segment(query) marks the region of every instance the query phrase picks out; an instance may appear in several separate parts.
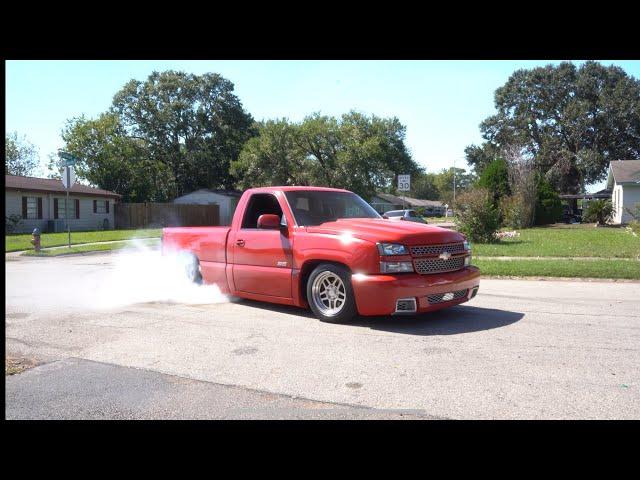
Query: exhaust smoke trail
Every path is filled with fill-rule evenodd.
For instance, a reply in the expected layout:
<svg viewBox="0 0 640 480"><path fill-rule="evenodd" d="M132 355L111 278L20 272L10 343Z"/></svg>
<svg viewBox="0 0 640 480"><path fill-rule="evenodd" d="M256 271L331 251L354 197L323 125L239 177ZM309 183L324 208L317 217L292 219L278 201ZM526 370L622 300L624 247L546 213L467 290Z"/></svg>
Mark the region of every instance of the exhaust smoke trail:
<svg viewBox="0 0 640 480"><path fill-rule="evenodd" d="M114 309L139 303L164 302L187 304L211 304L229 301L228 297L222 294L217 286L193 284L186 276L184 255L174 254L162 255L159 246L151 247L138 240L129 248L106 255L73 256L65 258L46 258L30 259L18 262L12 276L6 278L6 298L28 305L30 310L53 315Z"/></svg>
<svg viewBox="0 0 640 480"><path fill-rule="evenodd" d="M185 272L186 258L177 252L165 255L161 254L159 247L151 248L140 241L132 243L135 249L117 253L112 267L104 276L101 283L98 287L98 293L94 298L94 308L106 309L139 303L160 302L167 302L187 304L205 304L220 303L228 301L228 297L222 294L216 285L199 285L190 281Z"/></svg>

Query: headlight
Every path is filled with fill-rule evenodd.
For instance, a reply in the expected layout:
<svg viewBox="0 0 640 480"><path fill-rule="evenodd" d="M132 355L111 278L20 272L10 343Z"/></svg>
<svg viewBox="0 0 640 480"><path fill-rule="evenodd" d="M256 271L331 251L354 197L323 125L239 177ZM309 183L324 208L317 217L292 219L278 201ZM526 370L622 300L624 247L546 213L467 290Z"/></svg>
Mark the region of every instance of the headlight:
<svg viewBox="0 0 640 480"><path fill-rule="evenodd" d="M463 243L464 249L470 251L471 249L471 243L470 245L469 241L465 240Z"/></svg>
<svg viewBox="0 0 640 480"><path fill-rule="evenodd" d="M404 261L402 262L380 262L380 269L381 273L400 273L413 272L413 266L412 262L408 261Z"/></svg>
<svg viewBox="0 0 640 480"><path fill-rule="evenodd" d="M378 243L378 248L379 254L383 256L398 255L405 255L410 254L408 250L404 245L389 243Z"/></svg>

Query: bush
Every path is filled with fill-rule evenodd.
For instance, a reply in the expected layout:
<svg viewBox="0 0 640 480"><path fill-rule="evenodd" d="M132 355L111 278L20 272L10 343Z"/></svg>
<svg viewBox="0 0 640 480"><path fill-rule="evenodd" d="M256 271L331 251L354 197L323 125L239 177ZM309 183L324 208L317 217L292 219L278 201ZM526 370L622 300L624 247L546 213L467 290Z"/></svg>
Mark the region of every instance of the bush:
<svg viewBox="0 0 640 480"><path fill-rule="evenodd" d="M18 214L14 214L10 215L5 215L5 233L13 233L18 227L22 222L22 216Z"/></svg>
<svg viewBox="0 0 640 480"><path fill-rule="evenodd" d="M563 210L562 203L557 193L546 179L543 176L539 181L537 189L537 200L534 223L537 225L543 225L558 222L562 217Z"/></svg>
<svg viewBox="0 0 640 480"><path fill-rule="evenodd" d="M604 225L611 219L613 212L612 202L609 200L600 199L602 200L593 200L588 203L587 209L582 219L587 222L594 222L600 225Z"/></svg>
<svg viewBox="0 0 640 480"><path fill-rule="evenodd" d="M472 242L487 243L496 242L495 232L499 229L499 211L493 204L493 197L491 192L487 188L478 187L460 195L457 200L457 222L461 232L465 234Z"/></svg>
<svg viewBox="0 0 640 480"><path fill-rule="evenodd" d="M509 183L508 166L506 161L502 159L496 159L490 163L483 171L478 181L478 186L489 190L493 195L494 205L498 206L499 202L502 198L511 194L511 189Z"/></svg>
<svg viewBox="0 0 640 480"><path fill-rule="evenodd" d="M636 236L640 236L640 221L638 220L633 220L628 224L628 228L631 232L633 234Z"/></svg>
<svg viewBox="0 0 640 480"><path fill-rule="evenodd" d="M504 197L500 203L500 209L503 221L502 224L507 227L515 229L519 229L527 227L525 220L527 213L527 209L523 197L519 195L511 195L513 196Z"/></svg>

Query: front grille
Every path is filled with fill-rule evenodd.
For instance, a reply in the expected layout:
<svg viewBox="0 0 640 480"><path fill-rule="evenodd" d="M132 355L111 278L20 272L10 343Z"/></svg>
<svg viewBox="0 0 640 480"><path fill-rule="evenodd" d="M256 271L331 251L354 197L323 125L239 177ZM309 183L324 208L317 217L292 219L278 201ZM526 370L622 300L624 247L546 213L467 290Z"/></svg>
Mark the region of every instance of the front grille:
<svg viewBox="0 0 640 480"><path fill-rule="evenodd" d="M464 245L461 241L460 243L455 243L434 245L414 246L410 248L412 256L417 257L433 255L437 256L446 251L453 255L465 252Z"/></svg>
<svg viewBox="0 0 640 480"><path fill-rule="evenodd" d="M446 302L456 300L466 296L467 292L467 289L452 292L448 292L437 294L427 296L428 301L430 304L434 304Z"/></svg>
<svg viewBox="0 0 640 480"><path fill-rule="evenodd" d="M455 257L445 260L438 258L431 258L415 259L414 264L416 272L420 274L428 274L448 272L459 270L464 267L464 256L458 256L460 257Z"/></svg>

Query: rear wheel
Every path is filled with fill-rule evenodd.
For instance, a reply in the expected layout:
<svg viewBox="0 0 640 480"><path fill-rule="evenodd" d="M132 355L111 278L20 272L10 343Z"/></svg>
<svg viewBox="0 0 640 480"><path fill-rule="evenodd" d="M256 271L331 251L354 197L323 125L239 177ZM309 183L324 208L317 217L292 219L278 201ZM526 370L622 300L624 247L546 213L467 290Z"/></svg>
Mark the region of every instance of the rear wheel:
<svg viewBox="0 0 640 480"><path fill-rule="evenodd" d="M353 291L351 283L350 272L344 267L332 264L320 264L312 271L307 282L307 297L310 307L314 313L321 321L333 323L340 323L350 321L357 313Z"/></svg>
<svg viewBox="0 0 640 480"><path fill-rule="evenodd" d="M187 279L193 283L200 284L202 283L202 277L200 269L200 265L197 256L190 254L184 254L183 260L184 264L184 271Z"/></svg>

